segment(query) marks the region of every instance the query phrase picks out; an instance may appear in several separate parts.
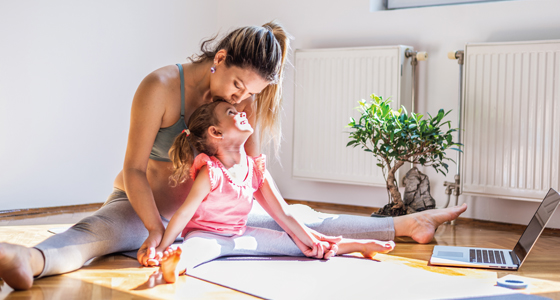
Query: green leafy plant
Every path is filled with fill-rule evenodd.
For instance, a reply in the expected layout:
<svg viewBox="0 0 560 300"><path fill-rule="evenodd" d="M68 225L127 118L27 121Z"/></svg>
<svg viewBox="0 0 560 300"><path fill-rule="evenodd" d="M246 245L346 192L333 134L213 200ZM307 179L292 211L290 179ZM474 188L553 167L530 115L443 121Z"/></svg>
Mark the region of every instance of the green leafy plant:
<svg viewBox="0 0 560 300"><path fill-rule="evenodd" d="M382 169L387 188L390 203L382 211L390 211L389 215L399 215L406 214L406 209L398 188L398 181L395 175L398 169L406 163L410 163L433 167L437 173L447 174L448 164L444 161L454 161L445 155L445 150L450 149L462 151L458 148L451 147L461 145L452 141L452 133L458 130L451 127L450 121L443 122L444 117L448 115L451 111L446 112L441 108L436 116L430 116L425 120L423 115L413 113L409 115L405 108L401 107L397 112L390 107L390 99L385 99L372 93L370 102L360 101L357 109L362 114L357 122L353 117L348 126L354 130L350 134L350 142L346 145L355 147L360 146L364 151L372 153L377 159L377 165ZM442 129L447 124L447 131Z"/></svg>

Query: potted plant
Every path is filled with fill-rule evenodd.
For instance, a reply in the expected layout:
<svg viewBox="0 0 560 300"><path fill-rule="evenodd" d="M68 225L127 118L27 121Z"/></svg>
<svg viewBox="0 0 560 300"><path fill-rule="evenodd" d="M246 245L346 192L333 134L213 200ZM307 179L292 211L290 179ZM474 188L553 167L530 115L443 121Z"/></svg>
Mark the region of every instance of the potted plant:
<svg viewBox="0 0 560 300"><path fill-rule="evenodd" d="M362 115L357 122L353 117L348 126L354 130L350 134L350 142L346 145L355 147L360 146L364 151L372 153L377 159L378 165L382 169L388 193L389 203L375 214L396 216L407 214L407 208L401 196L396 175L397 170L406 163L419 164L423 166L431 166L439 173L446 174L448 170L447 160L454 161L446 156L445 152L448 148L461 151L457 148L450 148L461 144L454 143L452 135L457 129L451 128L450 121L443 122L444 117L452 110L446 112L441 108L436 116L430 116L425 120L423 115L413 113L409 115L403 106L397 112L390 107L390 99L385 99L372 93L370 102L360 101L357 108ZM442 129L447 124L447 130Z"/></svg>

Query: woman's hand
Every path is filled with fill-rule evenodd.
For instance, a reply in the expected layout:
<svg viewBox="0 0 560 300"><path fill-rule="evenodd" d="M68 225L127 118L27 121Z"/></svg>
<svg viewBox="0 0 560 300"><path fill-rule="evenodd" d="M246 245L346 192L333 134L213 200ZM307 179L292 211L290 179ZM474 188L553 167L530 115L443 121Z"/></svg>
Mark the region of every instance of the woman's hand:
<svg viewBox="0 0 560 300"><path fill-rule="evenodd" d="M156 257L156 248L160 243L163 236L163 232L156 231L152 231L147 238L138 251L137 256L138 262L143 266L150 267L159 265L159 262Z"/></svg>

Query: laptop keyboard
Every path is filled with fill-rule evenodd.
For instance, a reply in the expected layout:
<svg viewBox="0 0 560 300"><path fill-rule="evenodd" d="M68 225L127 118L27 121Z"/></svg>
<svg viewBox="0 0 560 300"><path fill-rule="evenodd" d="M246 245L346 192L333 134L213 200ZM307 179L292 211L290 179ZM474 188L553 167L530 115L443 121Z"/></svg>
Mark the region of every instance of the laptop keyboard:
<svg viewBox="0 0 560 300"><path fill-rule="evenodd" d="M470 262L486 263L501 264L506 264L506 262L503 251L492 250L476 249L470 249Z"/></svg>

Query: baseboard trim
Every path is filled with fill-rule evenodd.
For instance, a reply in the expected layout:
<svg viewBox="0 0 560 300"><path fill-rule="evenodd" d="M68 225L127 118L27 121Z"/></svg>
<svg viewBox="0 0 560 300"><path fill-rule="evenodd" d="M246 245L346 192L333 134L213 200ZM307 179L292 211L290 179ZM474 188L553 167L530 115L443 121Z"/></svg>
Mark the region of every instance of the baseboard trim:
<svg viewBox="0 0 560 300"><path fill-rule="evenodd" d="M95 211L101 207L104 203L90 203L92 204L87 204L64 206L47 207L39 208L22 209L8 210L0 211L0 218L4 219L9 218L15 218L38 217L44 215L53 215L69 213L88 212Z"/></svg>
<svg viewBox="0 0 560 300"><path fill-rule="evenodd" d="M317 210L326 210L337 211L346 213L361 214L368 216L380 208L375 207L361 206L340 204L310 201L305 201L289 199L284 200L289 204L301 204L309 206Z"/></svg>

